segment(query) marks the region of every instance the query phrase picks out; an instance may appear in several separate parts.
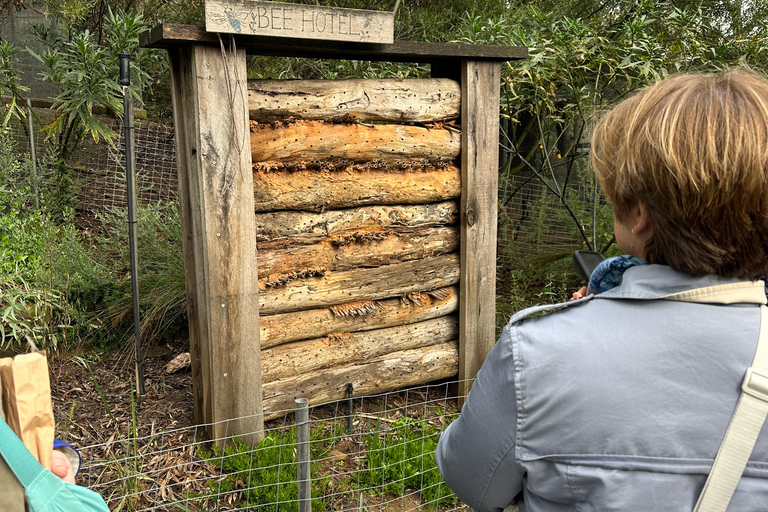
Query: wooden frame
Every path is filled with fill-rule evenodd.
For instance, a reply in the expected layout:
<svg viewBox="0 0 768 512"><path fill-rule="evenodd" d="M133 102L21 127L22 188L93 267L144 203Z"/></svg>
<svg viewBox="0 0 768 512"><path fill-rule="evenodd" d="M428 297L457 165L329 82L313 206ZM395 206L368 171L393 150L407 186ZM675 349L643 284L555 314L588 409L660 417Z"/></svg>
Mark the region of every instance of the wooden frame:
<svg viewBox="0 0 768 512"><path fill-rule="evenodd" d="M391 61L421 62L431 64L433 77L461 80L461 178L459 314L459 361L460 395L464 395L495 341L495 277L497 198L499 71L501 62L527 57L527 48L396 42L392 45L301 41L251 36L210 34L200 27L165 24L142 35L143 46L169 49L172 72L172 87L186 271L196 422L210 424L209 431L217 442L234 435L252 439L262 430L262 383L258 321L259 311L255 231L253 227L254 201L250 145L248 141L248 106L245 61L246 52L263 55Z"/></svg>

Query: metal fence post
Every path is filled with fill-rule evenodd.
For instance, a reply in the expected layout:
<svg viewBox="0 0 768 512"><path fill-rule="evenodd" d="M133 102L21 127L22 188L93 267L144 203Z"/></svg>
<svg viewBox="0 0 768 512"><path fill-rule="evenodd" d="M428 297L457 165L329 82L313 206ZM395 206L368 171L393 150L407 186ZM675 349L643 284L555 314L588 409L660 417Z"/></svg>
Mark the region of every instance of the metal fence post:
<svg viewBox="0 0 768 512"><path fill-rule="evenodd" d="M127 207L129 240L131 284L133 303L133 312L135 343L135 368L137 383L136 393L139 400L145 393L145 383L141 350L139 297L138 282L138 263L137 248L138 242L136 210L137 206L134 167L135 159L133 149L134 135L132 99L129 92L130 80L130 58L128 52L122 51L119 55L120 84L123 91L124 113L124 130L126 173Z"/></svg>
<svg viewBox="0 0 768 512"><path fill-rule="evenodd" d="M349 411L348 422L348 432L351 437L353 433L354 424L353 417L354 410L353 395L353 383L349 382L347 385L348 399L348 407Z"/></svg>
<svg viewBox="0 0 768 512"><path fill-rule="evenodd" d="M40 211L40 204L39 183L37 171L36 151L32 117L32 111L31 100L27 97L27 115L29 136L30 154L32 164L33 184L35 196L35 206L36 210Z"/></svg>
<svg viewBox="0 0 768 512"><path fill-rule="evenodd" d="M297 470L298 498L299 512L311 512L311 486L310 463L310 429L308 409L308 400L305 398L297 398L295 401L296 409L295 418L297 437Z"/></svg>

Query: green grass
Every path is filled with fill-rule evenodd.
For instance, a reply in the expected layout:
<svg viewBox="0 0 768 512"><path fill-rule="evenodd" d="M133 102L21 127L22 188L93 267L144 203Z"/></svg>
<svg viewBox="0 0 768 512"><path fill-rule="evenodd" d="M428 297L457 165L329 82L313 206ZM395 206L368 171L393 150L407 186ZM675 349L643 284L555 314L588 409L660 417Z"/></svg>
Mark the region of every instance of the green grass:
<svg viewBox="0 0 768 512"><path fill-rule="evenodd" d="M212 494L219 495L244 488L244 507L255 510L279 510L289 512L298 512L297 464L296 457L296 429L292 427L280 433L276 432L269 433L254 449L238 439L233 439L231 444L220 450L214 446L209 450L202 448L197 453L227 476L222 480L208 482ZM315 497L320 493L323 481L315 476L319 464L315 462L311 464L312 484L312 510L317 511L325 510L327 504ZM311 460L317 460L317 444L313 442L311 450Z"/></svg>
<svg viewBox="0 0 768 512"><path fill-rule="evenodd" d="M362 435L363 451L358 470L345 475L341 481L334 482L334 495L357 491L375 495L389 493L401 496L417 490L426 509L433 510L442 505L454 505L459 501L443 481L434 461L434 453L442 428L423 420L401 418L384 429L380 423ZM224 477L209 483L211 495L219 496L240 489L243 493L243 502L238 505L250 510L281 511L298 511L296 444L296 430L292 428L270 432L256 447L252 447L235 438L223 451L215 447L198 449L198 455L219 470ZM329 503L321 498L328 489L331 475L320 473L322 461L344 435L346 428L343 421L317 423L310 433L311 447L312 510L318 512L329 508Z"/></svg>
<svg viewBox="0 0 768 512"><path fill-rule="evenodd" d="M359 485L370 488L376 488L381 492L390 492L397 495L404 495L408 489L420 490L422 502L429 508L435 508L440 505L455 504L457 499L444 482L435 463L434 454L440 434L442 430L423 420L417 420L406 417L396 421L383 435L374 430L367 434L364 441L366 449Z"/></svg>

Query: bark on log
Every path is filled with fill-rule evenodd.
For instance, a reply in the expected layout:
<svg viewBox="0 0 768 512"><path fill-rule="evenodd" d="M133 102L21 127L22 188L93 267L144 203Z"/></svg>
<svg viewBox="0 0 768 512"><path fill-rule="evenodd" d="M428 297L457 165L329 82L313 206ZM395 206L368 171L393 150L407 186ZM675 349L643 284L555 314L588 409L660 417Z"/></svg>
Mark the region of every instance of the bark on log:
<svg viewBox="0 0 768 512"><path fill-rule="evenodd" d="M307 245L295 245L277 248L260 246L258 257L258 273L269 281L273 275L293 272L312 267L319 267L334 271L347 270L358 267L372 267L413 260L455 252L459 245L459 227L428 228L412 232L403 232L359 231L345 235L339 235L317 244Z"/></svg>
<svg viewBox="0 0 768 512"><path fill-rule="evenodd" d="M440 256L368 269L358 269L341 272L327 273L319 277L300 277L295 280L285 279L280 286L267 286L266 282L260 280L259 303L259 314L283 313L300 310L327 307L362 300L375 300L402 296L416 292L433 290L457 284L460 267L457 253Z"/></svg>
<svg viewBox="0 0 768 512"><path fill-rule="evenodd" d="M263 400L265 419L274 419L294 410L294 398L307 397L311 407L346 398L347 394L347 383L352 382L355 396L360 396L386 392L435 381L457 375L458 368L458 349L457 340L448 343L392 353L370 362L309 372L299 376L264 384L263 388L264 396Z"/></svg>
<svg viewBox="0 0 768 512"><path fill-rule="evenodd" d="M461 186L459 169L452 166L442 168L430 168L426 171L406 172L367 171L353 172L304 171L292 172L254 172L254 195L256 212L292 210L322 211L328 209L348 208L369 205L392 205L432 203L459 198Z"/></svg>
<svg viewBox="0 0 768 512"><path fill-rule="evenodd" d="M284 160L288 161L337 159L354 161L420 159L432 161L454 161L460 156L460 133L456 130L400 125L382 125L338 124L315 121L302 121L274 127L251 122L251 149L253 162Z"/></svg>
<svg viewBox="0 0 768 512"><path fill-rule="evenodd" d="M346 80L252 80L248 82L248 91L250 119L261 122L267 122L290 117L307 120L329 120L343 116L362 121L381 121L426 123L458 118L459 114L461 91L457 81L446 79L350 79Z"/></svg>
<svg viewBox="0 0 768 512"><path fill-rule="evenodd" d="M372 206L341 210L335 210L319 213L289 211L261 213L256 214L257 241L259 249L268 247L272 243L288 242L293 243L297 237L305 243L316 243L329 237L360 229L377 229L382 230L400 226L412 228L455 224L458 218L458 203L451 201L441 203L403 206Z"/></svg>
<svg viewBox="0 0 768 512"><path fill-rule="evenodd" d="M377 301L359 301L326 308L280 314L260 316L260 338L262 350L290 342L324 336L336 332L348 332L363 331L408 324L436 318L454 313L458 307L458 287L435 289L434 295L426 293L415 294L405 300L400 298Z"/></svg>
<svg viewBox="0 0 768 512"><path fill-rule="evenodd" d="M388 353L419 348L447 342L458 338L458 318L453 316L446 316L412 324L368 331L336 333L322 338L300 341L282 345L262 351L262 376L264 384L282 379L303 375L309 372L347 364L368 362Z"/></svg>

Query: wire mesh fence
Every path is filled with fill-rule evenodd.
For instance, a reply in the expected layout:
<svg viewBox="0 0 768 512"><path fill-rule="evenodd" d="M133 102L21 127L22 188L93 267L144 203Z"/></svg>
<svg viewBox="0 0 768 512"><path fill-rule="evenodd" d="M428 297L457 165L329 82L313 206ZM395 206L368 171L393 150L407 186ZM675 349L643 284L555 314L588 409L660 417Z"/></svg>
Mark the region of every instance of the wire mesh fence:
<svg viewBox="0 0 768 512"><path fill-rule="evenodd" d="M84 140L80 147L67 162L73 173L78 199L78 209L83 212L94 213L110 208L126 208L126 191L124 127L122 121L114 117L102 116L101 120L118 135L111 144L102 138L98 143L90 139ZM137 198L142 203L155 203L159 201L176 201L178 192L174 132L172 127L142 120L135 120L134 126ZM12 120L7 129L16 142L18 150L26 155L30 155L33 143L42 174L49 172L55 157L56 137L48 138L42 128L54 120L56 112L48 108L33 107L32 112L32 130L31 137L26 119Z"/></svg>
<svg viewBox="0 0 768 512"><path fill-rule="evenodd" d="M396 392L354 398L310 408L308 419L302 422L296 410L284 411L281 419L268 422L264 430L242 439L209 439L205 426L195 426L118 439L80 449L85 463L78 482L100 492L112 509L139 511L158 510L264 510L268 511L373 510L404 512L417 509L443 511L467 509L443 482L434 461L434 452L440 434L458 415L457 381L451 381L412 388ZM302 464L309 466L309 495L301 502Z"/></svg>
<svg viewBox="0 0 768 512"><path fill-rule="evenodd" d="M107 144L91 144L79 156L76 166L80 183L79 192L82 209L96 211L109 207L126 207L125 144L123 123L119 120L110 118L109 125L118 134L114 147ZM177 183L175 145L173 128L160 124L136 120L134 129L136 188L137 198L140 202L151 203L162 201L175 201L177 197Z"/></svg>

